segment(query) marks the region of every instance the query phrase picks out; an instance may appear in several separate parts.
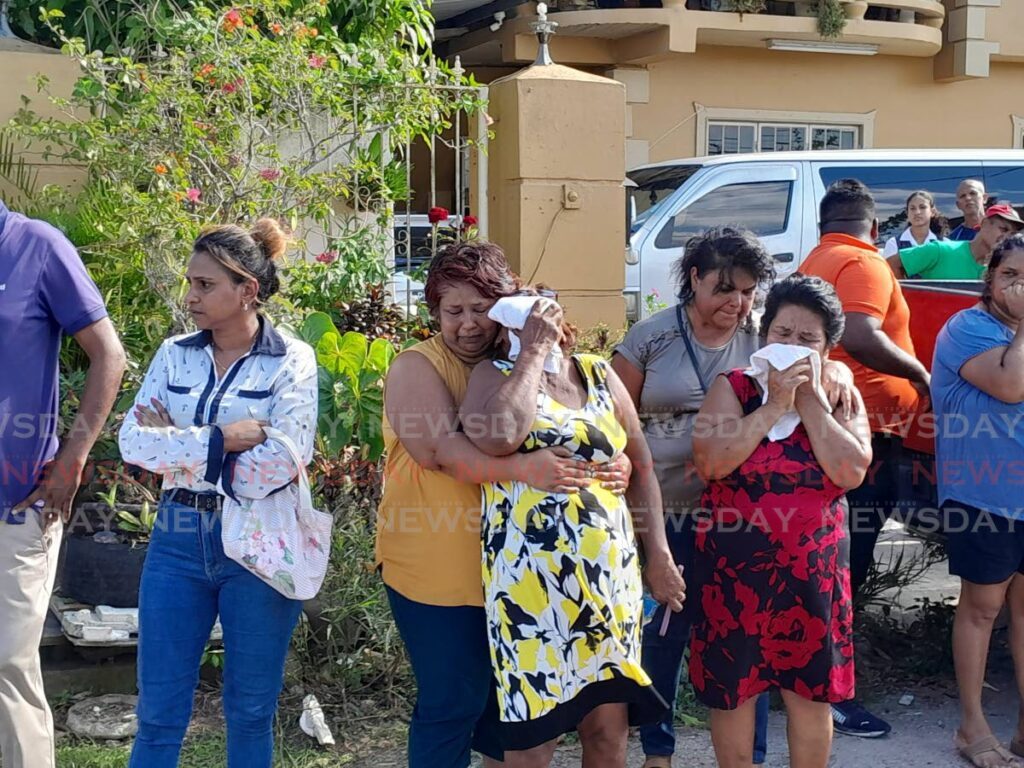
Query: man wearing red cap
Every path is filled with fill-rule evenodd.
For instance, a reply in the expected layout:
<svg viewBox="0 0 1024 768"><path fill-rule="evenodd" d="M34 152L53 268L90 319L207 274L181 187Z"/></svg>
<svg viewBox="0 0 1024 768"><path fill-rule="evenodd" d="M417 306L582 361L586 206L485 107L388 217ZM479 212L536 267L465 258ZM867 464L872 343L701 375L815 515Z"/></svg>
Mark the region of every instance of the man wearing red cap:
<svg viewBox="0 0 1024 768"><path fill-rule="evenodd" d="M888 262L897 278L918 277L935 280L972 280L981 279L992 252L1004 238L1024 228L1024 223L1013 207L1007 204L997 204L988 208L977 235L971 241L934 241L915 247L903 250L889 258Z"/></svg>

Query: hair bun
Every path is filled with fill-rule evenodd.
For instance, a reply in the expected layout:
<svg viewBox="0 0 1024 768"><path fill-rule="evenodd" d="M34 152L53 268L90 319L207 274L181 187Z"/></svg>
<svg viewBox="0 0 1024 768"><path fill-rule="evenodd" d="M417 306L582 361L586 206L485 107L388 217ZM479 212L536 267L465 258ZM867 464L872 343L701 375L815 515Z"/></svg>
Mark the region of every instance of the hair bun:
<svg viewBox="0 0 1024 768"><path fill-rule="evenodd" d="M250 231L250 235L268 259L275 260L283 256L287 249L287 237L277 220L265 217L256 221Z"/></svg>

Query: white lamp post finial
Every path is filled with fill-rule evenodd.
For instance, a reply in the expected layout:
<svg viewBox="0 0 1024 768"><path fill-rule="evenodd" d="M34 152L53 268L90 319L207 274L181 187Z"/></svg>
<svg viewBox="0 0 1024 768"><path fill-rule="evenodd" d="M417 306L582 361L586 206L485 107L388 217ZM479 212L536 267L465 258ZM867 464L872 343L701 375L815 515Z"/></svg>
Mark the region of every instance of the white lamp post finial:
<svg viewBox="0 0 1024 768"><path fill-rule="evenodd" d="M554 63L550 55L549 46L550 39L555 33L558 23L547 19L548 5L541 1L537 6L537 20L531 23L531 27L537 36L539 45L538 53L534 65L546 66Z"/></svg>

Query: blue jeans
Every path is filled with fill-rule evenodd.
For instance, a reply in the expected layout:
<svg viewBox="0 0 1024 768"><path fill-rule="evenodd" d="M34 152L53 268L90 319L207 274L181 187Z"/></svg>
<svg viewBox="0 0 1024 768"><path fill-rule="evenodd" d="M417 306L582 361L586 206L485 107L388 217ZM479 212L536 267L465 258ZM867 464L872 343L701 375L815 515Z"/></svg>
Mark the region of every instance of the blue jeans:
<svg viewBox="0 0 1024 768"><path fill-rule="evenodd" d="M688 644L695 611L699 609L696 595L690 592L684 611L671 617L665 636L659 635L666 607L659 607L644 628L642 638L642 664L659 693L669 705L669 712L657 723L641 727L640 734L644 754L651 756L670 756L675 751L675 738L673 722L676 695L680 682L683 657ZM666 522L666 532L670 549L677 564L684 565L684 579L692 572L695 535L693 515L671 516ZM767 746L767 724L770 698L764 693L757 701L754 743L754 763L764 763Z"/></svg>
<svg viewBox="0 0 1024 768"><path fill-rule="evenodd" d="M194 691L198 681L201 658L218 614L222 624L224 649L223 703L227 729L227 764L229 768L271 768L274 718L282 684L285 658L302 606L301 601L289 600L229 558L222 552L220 512L197 512L194 508L167 501L161 500L157 522L146 557L140 591L140 626L138 656L139 726L128 768L175 768L192 711Z"/></svg>
<svg viewBox="0 0 1024 768"><path fill-rule="evenodd" d="M499 721L494 675L491 664L485 611L482 607L462 606L452 607L428 605L410 600L388 586L387 593L396 625L405 644L417 684L417 697L410 724L408 742L408 768L465 768L470 765L471 749L498 760L504 758L499 733Z"/></svg>

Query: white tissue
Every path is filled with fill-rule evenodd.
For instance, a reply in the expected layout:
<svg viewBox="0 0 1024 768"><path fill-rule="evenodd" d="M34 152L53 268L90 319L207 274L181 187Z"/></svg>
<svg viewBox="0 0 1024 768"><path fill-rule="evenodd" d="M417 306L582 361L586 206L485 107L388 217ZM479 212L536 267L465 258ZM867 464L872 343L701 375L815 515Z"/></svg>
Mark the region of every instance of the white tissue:
<svg viewBox="0 0 1024 768"><path fill-rule="evenodd" d="M552 299L540 296L514 296L500 299L494 304L488 314L491 319L509 329L510 345L509 360L515 361L521 352L521 343L515 331L522 330L535 304L539 301L554 303ZM560 373L563 354L559 345L555 344L544 360L544 371L551 373Z"/></svg>
<svg viewBox="0 0 1024 768"><path fill-rule="evenodd" d="M762 403L767 402L769 396L768 387L768 375L771 367L781 371L787 369L799 361L809 358L811 365L811 380L813 391L827 411L831 410L820 383L821 367L821 360L817 351L802 346L774 343L766 346L754 353L750 360L750 367L744 372L755 379L762 389ZM768 433L769 440L775 442L789 437L800 423L799 415L795 409L787 412L775 423Z"/></svg>
<svg viewBox="0 0 1024 768"><path fill-rule="evenodd" d="M301 730L308 735L317 739L318 743L322 746L334 745L335 741L330 729L326 722L323 712L315 696L311 695L306 695L303 701L303 709L299 722Z"/></svg>

